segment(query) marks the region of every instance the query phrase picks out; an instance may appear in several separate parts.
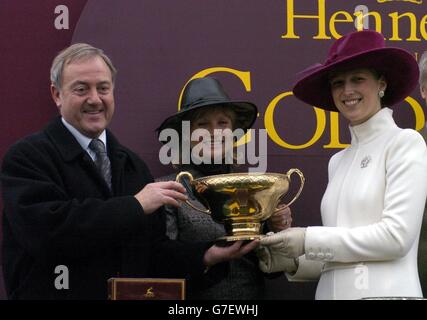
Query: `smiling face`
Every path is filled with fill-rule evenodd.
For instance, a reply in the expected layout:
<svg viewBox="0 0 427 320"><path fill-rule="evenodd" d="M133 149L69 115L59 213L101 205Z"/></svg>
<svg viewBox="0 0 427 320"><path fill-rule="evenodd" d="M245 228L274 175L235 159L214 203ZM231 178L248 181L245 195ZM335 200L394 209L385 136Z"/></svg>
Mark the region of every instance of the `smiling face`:
<svg viewBox="0 0 427 320"><path fill-rule="evenodd" d="M113 93L114 87L111 72L107 65L101 57L97 56L93 56L78 60L64 65L61 90L51 85L51 94L63 118L85 136L92 138L98 137L108 125L111 121L114 111L114 98Z"/></svg>
<svg viewBox="0 0 427 320"><path fill-rule="evenodd" d="M208 131L210 135L210 156L212 160L217 152L221 152L216 156L224 157L226 152L226 136L231 135L233 128L233 124L235 116L231 110L220 107L209 107L195 113L191 120L191 134L197 129L204 129ZM191 141L192 146L197 145L202 139L198 141Z"/></svg>
<svg viewBox="0 0 427 320"><path fill-rule="evenodd" d="M358 69L349 71L336 73L331 76L330 79L331 92L335 105L342 115L354 126L362 123L366 121L381 109L381 103L379 95L379 91L386 89L386 83L383 77L378 78L374 72L368 69Z"/></svg>

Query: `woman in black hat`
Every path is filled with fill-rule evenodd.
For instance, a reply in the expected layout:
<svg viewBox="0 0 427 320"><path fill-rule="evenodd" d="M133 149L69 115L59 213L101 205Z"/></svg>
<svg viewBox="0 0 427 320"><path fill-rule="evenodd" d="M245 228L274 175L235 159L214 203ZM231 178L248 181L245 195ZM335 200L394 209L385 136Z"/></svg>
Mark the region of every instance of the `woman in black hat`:
<svg viewBox="0 0 427 320"><path fill-rule="evenodd" d="M220 135L216 136L213 130L221 130L224 134L240 128L245 132L250 129L257 117L257 108L253 103L241 101L233 101L227 96L218 80L210 77L191 80L184 90L180 111L166 119L158 129L159 133L166 129L175 129L180 135L180 147L183 139L191 140L187 137L183 137L183 121L189 121L190 127L190 135L198 129L206 129L210 136L210 147L202 150L208 154L199 154L197 161L202 162L196 165L194 159L196 155L184 158L182 151L179 155L181 161L176 167L178 171L190 171L195 179L203 176L230 173L233 169L233 164L225 163L225 154L227 153L226 138ZM215 280L204 287L190 288L187 299L262 299L264 290L264 276L259 270L257 257L252 253L239 259L233 260L229 263L227 272L219 272L219 265L208 272L207 277ZM186 242L201 241L213 241L225 235L224 226L212 220L210 216L199 212L184 204L179 208L167 207L167 233L170 238ZM291 211L287 208L280 211L268 220L268 227L274 231L280 231L290 226L291 218ZM159 181L175 180L177 173L158 179ZM193 195L189 194L192 203L202 208L202 204L197 202ZM223 160L217 164L213 164L215 156ZM191 146L197 145L201 141L192 141ZM185 163L185 159L190 160L189 163Z"/></svg>

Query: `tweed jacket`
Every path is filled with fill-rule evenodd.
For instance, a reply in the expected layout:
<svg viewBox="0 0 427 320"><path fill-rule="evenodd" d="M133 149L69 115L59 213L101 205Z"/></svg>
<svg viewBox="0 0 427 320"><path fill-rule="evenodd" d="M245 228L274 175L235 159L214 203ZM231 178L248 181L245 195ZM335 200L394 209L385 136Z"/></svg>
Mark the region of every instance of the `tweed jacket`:
<svg viewBox="0 0 427 320"><path fill-rule="evenodd" d="M228 272L222 272L221 277L217 277L215 283L203 288L200 287L195 290L189 290L188 294L190 299L197 299L204 300L208 299L221 300L233 300L262 299L264 295L265 286L263 273L258 269L258 261L254 253L250 253L244 257L229 262L228 267ZM200 241L213 241L225 235L224 225L213 221L210 215L196 211L187 205L183 203L180 208L166 206L167 226L167 235L172 239L176 239L187 242ZM204 209L204 205L196 199L191 190L187 190L191 203L199 208ZM196 178L203 176L200 172L195 169L196 165L186 169ZM162 181L175 180L177 174L175 173L156 180Z"/></svg>

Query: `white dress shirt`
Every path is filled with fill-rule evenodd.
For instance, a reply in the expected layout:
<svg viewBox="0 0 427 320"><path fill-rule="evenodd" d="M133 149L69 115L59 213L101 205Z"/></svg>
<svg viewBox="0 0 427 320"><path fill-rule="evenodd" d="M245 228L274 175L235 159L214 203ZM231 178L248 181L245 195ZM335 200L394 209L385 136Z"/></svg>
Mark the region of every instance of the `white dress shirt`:
<svg viewBox="0 0 427 320"><path fill-rule="evenodd" d="M64 125L71 133L76 139L83 149L89 154L93 161L95 161L95 152L89 148L89 144L93 139L86 136L81 133L74 127L70 124L62 117L61 120ZM105 146L105 150L107 151L106 131L104 130L100 135L98 138L99 139L103 142Z"/></svg>

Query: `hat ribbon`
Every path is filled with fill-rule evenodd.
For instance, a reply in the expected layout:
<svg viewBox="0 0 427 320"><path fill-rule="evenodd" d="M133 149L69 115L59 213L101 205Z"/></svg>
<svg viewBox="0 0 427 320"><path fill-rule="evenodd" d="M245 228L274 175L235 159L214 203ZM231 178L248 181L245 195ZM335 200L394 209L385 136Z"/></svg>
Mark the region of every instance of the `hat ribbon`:
<svg viewBox="0 0 427 320"><path fill-rule="evenodd" d="M211 102L226 103L230 102L230 101L218 98L219 97L210 97L212 98L206 97L202 97L193 101L189 104L184 105L185 108L189 108L194 106L195 105L199 104L203 102Z"/></svg>

